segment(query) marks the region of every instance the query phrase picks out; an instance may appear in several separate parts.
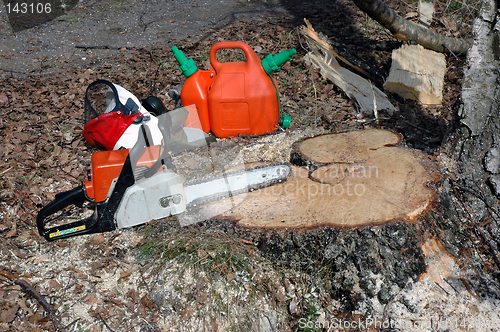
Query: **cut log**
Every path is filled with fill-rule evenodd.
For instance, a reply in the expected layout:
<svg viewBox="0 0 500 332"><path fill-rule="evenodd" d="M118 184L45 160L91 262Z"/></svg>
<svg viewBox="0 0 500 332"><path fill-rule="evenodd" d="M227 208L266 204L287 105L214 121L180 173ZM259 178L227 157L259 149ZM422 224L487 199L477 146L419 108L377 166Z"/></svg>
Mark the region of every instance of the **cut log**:
<svg viewBox="0 0 500 332"><path fill-rule="evenodd" d="M294 165L292 175L286 182L249 193L235 207L232 199L212 203L204 207L206 213L214 215L221 211L222 217L237 220L240 226L272 229L283 228L312 228L322 226L353 227L384 224L391 221L414 220L430 207L435 198L435 192L426 185L433 181L433 170L427 170L420 162L416 152L399 147L400 136L389 131L373 129L337 134L332 134L306 139L295 146L292 161L306 167Z"/></svg>
<svg viewBox="0 0 500 332"><path fill-rule="evenodd" d="M419 21L421 22L428 27L431 25L433 19L434 11L434 3L432 2L425 2L421 0L419 2L418 10L419 8Z"/></svg>
<svg viewBox="0 0 500 332"><path fill-rule="evenodd" d="M425 105L437 105L441 104L444 81L444 76L446 69L446 62L443 54L428 50L419 45L403 45L400 49L393 50L391 70L384 86L385 90L395 93L407 99L416 100Z"/></svg>

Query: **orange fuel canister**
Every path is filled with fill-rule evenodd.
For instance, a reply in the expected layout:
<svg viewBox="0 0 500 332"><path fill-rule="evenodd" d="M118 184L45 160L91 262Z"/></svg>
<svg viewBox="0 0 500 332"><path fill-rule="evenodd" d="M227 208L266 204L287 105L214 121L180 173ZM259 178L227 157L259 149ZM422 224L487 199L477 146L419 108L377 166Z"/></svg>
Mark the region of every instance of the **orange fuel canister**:
<svg viewBox="0 0 500 332"><path fill-rule="evenodd" d="M271 55L261 61L254 51L244 42L220 42L213 45L210 51L210 58L211 66L215 72L215 78L208 93L208 110L211 131L218 137L226 138L242 134L253 135L271 132L275 130L280 120L280 106L276 87L270 73L280 68L279 66L288 60L290 56L296 53L295 49L284 51L277 55ZM223 49L240 49L245 53L246 62L226 62L222 63L217 60L217 51Z"/></svg>
<svg viewBox="0 0 500 332"><path fill-rule="evenodd" d="M195 64L193 59L189 59L175 46L171 48L171 49L180 65L179 70L187 77L181 91L181 104L190 112L184 124L187 127L201 129L206 133L210 133L210 125L208 107L208 91L214 79L215 74L214 70L206 71L199 70Z"/></svg>

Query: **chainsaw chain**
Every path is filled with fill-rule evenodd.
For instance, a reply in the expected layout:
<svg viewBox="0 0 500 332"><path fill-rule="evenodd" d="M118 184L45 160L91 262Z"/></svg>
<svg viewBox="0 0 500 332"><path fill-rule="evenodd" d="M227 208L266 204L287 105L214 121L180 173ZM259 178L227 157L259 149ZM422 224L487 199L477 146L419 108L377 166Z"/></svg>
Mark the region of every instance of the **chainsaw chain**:
<svg viewBox="0 0 500 332"><path fill-rule="evenodd" d="M278 184L287 179L291 174L291 165L285 161L281 163L274 163L247 168L241 170L229 172L194 180L184 184L185 188L186 187L215 180L223 179L227 177L246 173L250 171L278 166L286 166L288 172L281 174L279 178L246 187L239 190L211 195L206 197L196 199L188 204L187 208L193 208L211 202L234 196L244 193Z"/></svg>

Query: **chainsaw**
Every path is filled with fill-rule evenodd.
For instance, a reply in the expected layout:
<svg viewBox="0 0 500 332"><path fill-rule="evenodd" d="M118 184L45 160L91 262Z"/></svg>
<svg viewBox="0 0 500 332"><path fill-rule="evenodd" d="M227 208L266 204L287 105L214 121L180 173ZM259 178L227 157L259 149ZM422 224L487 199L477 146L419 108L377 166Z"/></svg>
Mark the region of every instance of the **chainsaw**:
<svg viewBox="0 0 500 332"><path fill-rule="evenodd" d="M168 151L168 134L163 121L159 121L159 128L163 135L162 145L148 146L147 132L143 130L135 145L130 149L95 152L91 158L91 167L82 185L68 191L56 195L54 200L40 210L37 217L37 227L40 235L50 241L81 235L104 232L131 227L195 209L206 203L230 197L282 182L291 175L291 166L287 163L276 163L233 171L228 171L221 174L186 182L183 177L175 172L171 156ZM82 207L86 202L94 210L92 215L79 221L67 223L46 228L49 217L72 206ZM54 221L65 219L62 214Z"/></svg>

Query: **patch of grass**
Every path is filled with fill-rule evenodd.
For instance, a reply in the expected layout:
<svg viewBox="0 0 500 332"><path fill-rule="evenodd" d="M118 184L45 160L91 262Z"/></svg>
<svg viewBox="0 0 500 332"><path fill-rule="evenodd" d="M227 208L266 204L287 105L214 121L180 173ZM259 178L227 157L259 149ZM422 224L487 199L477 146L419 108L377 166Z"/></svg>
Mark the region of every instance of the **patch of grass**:
<svg viewBox="0 0 500 332"><path fill-rule="evenodd" d="M16 172L14 175L16 178L24 183L27 183L29 181L29 177L25 175L18 175Z"/></svg>
<svg viewBox="0 0 500 332"><path fill-rule="evenodd" d="M181 261L185 266L189 266L193 268L197 271L205 271L207 275L236 273L249 270L249 253L246 246L239 241L230 237L226 234L222 233L212 233L200 235L187 232L186 236L178 237L168 242L164 247L160 249L163 260L174 260Z"/></svg>
<svg viewBox="0 0 500 332"><path fill-rule="evenodd" d="M64 21L69 23L71 27L73 27L77 20L75 15L67 15L60 18L61 21Z"/></svg>
<svg viewBox="0 0 500 332"><path fill-rule="evenodd" d="M302 332L321 332L321 330L317 321L317 319L319 316L317 307L313 304L309 308L302 319L299 322L299 331Z"/></svg>
<svg viewBox="0 0 500 332"><path fill-rule="evenodd" d="M169 62L166 60L162 61L161 60L158 64L159 68L163 70L169 69L171 67Z"/></svg>
<svg viewBox="0 0 500 332"><path fill-rule="evenodd" d="M118 10L124 7L124 4L122 2L114 1L110 3L109 2L108 6L110 10Z"/></svg>
<svg viewBox="0 0 500 332"><path fill-rule="evenodd" d="M255 247L241 242L239 238L218 230L204 230L189 227L181 228L176 227L161 231L147 230L147 234L139 248L139 256L148 257L150 264L165 284L172 285L172 297L180 297L192 306L200 306L200 315L216 319L217 323L225 326L225 330L232 331L249 331L266 312L264 307L259 303L264 299L275 295L277 291L277 282L280 278L261 256ZM199 281L204 280L205 286L196 286ZM199 300L203 293L206 300Z"/></svg>
<svg viewBox="0 0 500 332"><path fill-rule="evenodd" d="M159 244L153 241L145 244L140 248L139 257L141 258L145 258L151 256L153 252L157 249L158 245Z"/></svg>

